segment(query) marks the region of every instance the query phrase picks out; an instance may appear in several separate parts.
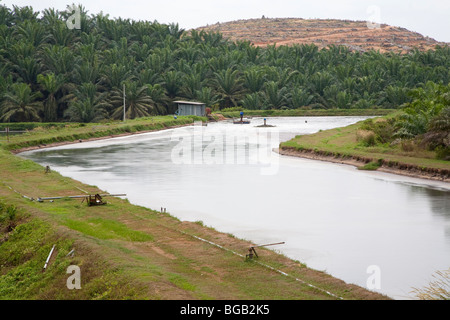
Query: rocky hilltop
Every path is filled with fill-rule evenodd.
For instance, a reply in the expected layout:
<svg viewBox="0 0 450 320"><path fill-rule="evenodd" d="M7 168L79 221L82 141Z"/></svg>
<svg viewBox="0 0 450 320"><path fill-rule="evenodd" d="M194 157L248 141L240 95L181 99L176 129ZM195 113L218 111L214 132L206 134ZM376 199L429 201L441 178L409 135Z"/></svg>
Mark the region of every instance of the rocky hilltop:
<svg viewBox="0 0 450 320"><path fill-rule="evenodd" d="M377 25L363 21L358 21L327 19L326 20L293 18L262 18L256 19L240 20L201 27L196 30L220 32L223 36L232 40L248 40L257 46L305 44L314 44L321 48L331 45L344 45L355 51L363 52L372 49L382 52L391 52L406 53L416 48L420 50L434 49L436 45L446 46L450 43L443 43L404 28L381 24Z"/></svg>

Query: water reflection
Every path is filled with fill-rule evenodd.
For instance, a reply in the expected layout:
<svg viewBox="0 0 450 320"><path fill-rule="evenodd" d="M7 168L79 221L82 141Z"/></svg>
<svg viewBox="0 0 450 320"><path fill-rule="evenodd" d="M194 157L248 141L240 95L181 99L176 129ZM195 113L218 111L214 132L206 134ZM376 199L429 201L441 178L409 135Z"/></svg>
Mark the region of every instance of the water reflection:
<svg viewBox="0 0 450 320"><path fill-rule="evenodd" d="M421 188L425 194L425 198L429 198L430 205L432 212L436 214L439 217L441 217L447 220L450 219L450 199L448 191L439 190L427 188Z"/></svg>
<svg viewBox="0 0 450 320"><path fill-rule="evenodd" d="M218 164L174 163L172 151L179 141L171 139L173 132L185 137L190 135L195 128L180 129L104 141L97 141L26 153L22 155L64 174L112 193L127 193L130 202L156 209L164 206L173 215L183 220L202 221L218 230L260 243L286 241L285 245L277 249L289 256L305 263L312 268L325 271L348 282L366 287L368 266L377 265L382 272L381 292L400 299L408 297L412 287L422 287L428 284L429 277L437 270L447 269L450 264L450 209L449 204L450 186L446 184L375 172L358 171L349 166L282 156L271 153L271 164L277 164L276 174L261 174L261 168L268 165L257 162ZM304 118L270 118L282 141L298 134L312 133L322 129L348 125L361 119L357 117L322 117L308 119L307 125ZM233 130L243 135L254 132L255 126L238 126L222 122L204 127L205 132L210 134L223 130ZM251 142L236 146L250 152L248 160L253 159ZM268 145L259 147L270 149L278 145L278 141L271 141ZM254 119L255 125L263 119Z"/></svg>

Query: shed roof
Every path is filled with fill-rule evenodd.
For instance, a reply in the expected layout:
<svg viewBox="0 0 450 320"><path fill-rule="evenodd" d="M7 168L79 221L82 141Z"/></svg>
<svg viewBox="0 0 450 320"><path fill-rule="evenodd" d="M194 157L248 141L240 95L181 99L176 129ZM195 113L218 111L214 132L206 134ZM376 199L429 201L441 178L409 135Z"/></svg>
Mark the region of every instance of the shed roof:
<svg viewBox="0 0 450 320"><path fill-rule="evenodd" d="M197 105L204 105L206 104L201 102L185 101L174 101L174 103L181 104Z"/></svg>

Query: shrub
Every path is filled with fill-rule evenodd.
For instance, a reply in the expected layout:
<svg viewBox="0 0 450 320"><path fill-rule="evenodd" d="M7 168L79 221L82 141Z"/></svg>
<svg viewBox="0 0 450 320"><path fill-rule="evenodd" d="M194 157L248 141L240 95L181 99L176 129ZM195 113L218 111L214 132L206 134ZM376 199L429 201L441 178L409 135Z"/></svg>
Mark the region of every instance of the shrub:
<svg viewBox="0 0 450 320"><path fill-rule="evenodd" d="M374 132L373 131L365 130L358 130L356 133L356 135L357 141L361 143L365 146L374 146L376 143L376 136Z"/></svg>
<svg viewBox="0 0 450 320"><path fill-rule="evenodd" d="M410 152L414 151L415 147L415 144L413 140L401 140L400 145L402 150L406 152Z"/></svg>
<svg viewBox="0 0 450 320"><path fill-rule="evenodd" d="M8 232L12 230L15 227L16 223L17 213L17 209L15 206L11 205L7 205L3 203L0 203L0 227L5 227Z"/></svg>
<svg viewBox="0 0 450 320"><path fill-rule="evenodd" d="M364 121L361 127L362 130L371 131L375 134L375 142L384 143L388 143L394 140L395 123L395 119L388 119L382 118L372 119L372 118Z"/></svg>
<svg viewBox="0 0 450 320"><path fill-rule="evenodd" d="M436 154L436 158L438 159L450 161L450 147L444 147L440 146L435 149Z"/></svg>
<svg viewBox="0 0 450 320"><path fill-rule="evenodd" d="M361 170L377 170L382 165L382 161L381 159L377 161L373 161L366 164L367 165L360 166L356 169Z"/></svg>

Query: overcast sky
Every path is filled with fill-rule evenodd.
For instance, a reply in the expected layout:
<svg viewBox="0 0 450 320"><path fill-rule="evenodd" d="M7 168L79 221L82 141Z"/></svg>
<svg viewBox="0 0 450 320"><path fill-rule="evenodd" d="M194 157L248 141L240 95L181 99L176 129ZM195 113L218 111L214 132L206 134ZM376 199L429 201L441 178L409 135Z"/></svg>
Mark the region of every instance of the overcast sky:
<svg viewBox="0 0 450 320"><path fill-rule="evenodd" d="M450 0L312 0L181 0L167 0L163 1L145 0L99 0L95 1L75 0L0 0L0 3L12 8L12 4L20 6L31 6L37 11L49 8L64 10L69 3L82 4L90 14L96 14L102 12L113 18L121 17L125 19L157 21L161 23L178 23L181 28L188 29L213 24L217 22L226 22L240 19L259 18L263 15L270 18L284 18L288 17L309 19L314 18L324 19L329 18L369 21L384 23L394 26L403 27L411 31L415 31L439 41L450 42Z"/></svg>

